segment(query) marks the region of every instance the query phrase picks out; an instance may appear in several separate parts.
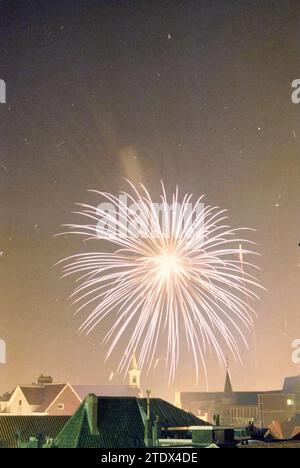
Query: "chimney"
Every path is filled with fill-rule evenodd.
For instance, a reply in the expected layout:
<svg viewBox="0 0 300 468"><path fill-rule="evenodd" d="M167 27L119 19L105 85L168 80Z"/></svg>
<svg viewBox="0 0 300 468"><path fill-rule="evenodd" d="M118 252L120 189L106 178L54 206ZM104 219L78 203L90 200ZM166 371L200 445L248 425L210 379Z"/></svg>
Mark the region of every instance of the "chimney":
<svg viewBox="0 0 300 468"><path fill-rule="evenodd" d="M176 389L175 393L175 397L174 406L178 407L176 408L182 409L181 397L181 393L180 391Z"/></svg>
<svg viewBox="0 0 300 468"><path fill-rule="evenodd" d="M42 374L41 374L38 379L37 383L39 384L37 385L49 385L53 384L53 378L50 376L46 376Z"/></svg>
<svg viewBox="0 0 300 468"><path fill-rule="evenodd" d="M147 400L147 419L151 420L150 419L151 412L150 407L150 400L151 390L146 390Z"/></svg>
<svg viewBox="0 0 300 468"><path fill-rule="evenodd" d="M144 440L146 447L151 447L153 444L152 435L153 437L152 430L151 412L150 403L150 397L151 391L149 390L146 391L147 399L147 411L145 423L145 429Z"/></svg>
<svg viewBox="0 0 300 468"><path fill-rule="evenodd" d="M98 397L94 394L90 394L86 397L85 402L85 406L90 432L92 436L96 436L99 435L98 422Z"/></svg>

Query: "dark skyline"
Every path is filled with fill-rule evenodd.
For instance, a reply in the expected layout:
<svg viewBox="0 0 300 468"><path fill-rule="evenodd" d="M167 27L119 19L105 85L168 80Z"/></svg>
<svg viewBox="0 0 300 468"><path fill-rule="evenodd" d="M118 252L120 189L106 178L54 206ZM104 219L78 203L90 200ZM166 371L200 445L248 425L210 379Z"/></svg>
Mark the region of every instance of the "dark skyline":
<svg viewBox="0 0 300 468"><path fill-rule="evenodd" d="M78 238L54 238L63 223L72 221L73 203L91 201L87 188L115 193L125 188L124 177L146 182L153 196L158 195L160 179L171 191L177 183L183 191L206 196L207 203L229 209L232 227L249 226L258 229L252 238L258 245L261 282L268 290L254 306L258 316L255 326L259 365L255 371L252 342L249 351L243 350L244 367L231 362L232 383L236 389L269 389L281 387L284 376L299 373L299 366L293 364L291 342L300 337L299 306L300 253L298 245L300 238L300 107L291 103L291 82L300 76L300 14L298 2L274 0L241 2L237 0L159 1L0 1L0 77L7 83L7 104L0 106L0 165L1 215L0 260L1 289L0 302L1 318L0 335L7 343L7 364L0 367L0 391L8 390L18 383L31 381L42 372L52 374L55 380L76 383L108 383L110 373L116 369L117 356L104 364L106 348L100 345L97 332L88 339L76 333L82 317L75 317L68 298L74 282L59 279L61 271L53 266L57 261L83 248ZM162 383L167 385L167 376L163 366L153 370L148 377L143 375L144 388L151 386L155 395L171 398L175 387L186 390L195 388L193 369L188 357L180 363L175 383L161 392ZM210 390L223 387L224 374L213 358L208 358ZM197 387L205 389L204 377Z"/></svg>

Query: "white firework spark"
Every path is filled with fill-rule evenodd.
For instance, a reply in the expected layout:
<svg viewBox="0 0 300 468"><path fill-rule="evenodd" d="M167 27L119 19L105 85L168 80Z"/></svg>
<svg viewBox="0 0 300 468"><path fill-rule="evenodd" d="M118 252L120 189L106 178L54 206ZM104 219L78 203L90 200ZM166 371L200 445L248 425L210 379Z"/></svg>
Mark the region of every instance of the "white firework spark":
<svg viewBox="0 0 300 468"><path fill-rule="evenodd" d="M244 270L256 266L245 261L245 256L256 253L243 247L254 243L241 238L238 234L243 229L231 229L227 224L226 210L203 205L203 196L194 202L192 212L187 212L193 196L187 194L180 201L178 188L171 198L173 210L169 210L170 205L163 184L161 200L169 235L164 232L149 192L142 184L139 189L129 182L133 194L122 194L143 209L137 210L130 208L118 198L108 193L96 192L103 199L114 206L113 214L99 207L81 204L79 214L84 217L84 223L66 225L69 233L84 235L86 240L96 240L96 251L76 255L64 260L64 276L77 275L78 286L72 295L79 311L87 308L89 312L80 329L88 334L106 317L113 316L113 325L107 332L104 340L109 346L107 357L111 355L122 337L130 333L125 354L121 358L118 372L128 368L131 354L138 350L140 367L147 365L149 370L156 358L157 343L164 343L163 338L166 333L166 349L170 380L174 378L180 355L181 341L185 340L194 360L197 380L201 363L206 374L206 353L213 350L221 364L226 364L225 351L229 349L236 360L241 360L239 349L240 339L247 345L245 332L252 328L255 313L249 301L258 297L252 290L260 286L254 276ZM105 241L115 246L112 253L103 251ZM112 221L115 225L115 232L106 228ZM144 236L139 236L133 227L138 226ZM188 220L182 228L183 219Z"/></svg>

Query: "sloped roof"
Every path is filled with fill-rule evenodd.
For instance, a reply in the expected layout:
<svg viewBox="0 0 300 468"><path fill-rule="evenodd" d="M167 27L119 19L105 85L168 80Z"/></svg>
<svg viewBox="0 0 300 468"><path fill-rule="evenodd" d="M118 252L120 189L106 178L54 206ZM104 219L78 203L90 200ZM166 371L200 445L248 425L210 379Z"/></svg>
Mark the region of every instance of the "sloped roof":
<svg viewBox="0 0 300 468"><path fill-rule="evenodd" d="M157 415L159 417L159 421L163 426L172 427L184 427L204 425L209 425L192 414L180 409L169 403L161 399L154 398L150 400L150 408L151 418L155 419ZM147 412L147 399L138 399L138 403L145 413Z"/></svg>
<svg viewBox="0 0 300 468"><path fill-rule="evenodd" d="M37 407L35 411L41 413L45 412L57 397L68 384L62 383L63 384L31 385L19 385L29 405ZM125 396L138 397L140 392L139 388L131 387L127 385L120 386L108 385L72 385L71 387L82 401L90 394L94 394L98 396L113 396L118 397Z"/></svg>
<svg viewBox="0 0 300 468"><path fill-rule="evenodd" d="M20 416L0 415L0 447L9 448L17 448L17 439L16 435L20 433L22 442L28 442L31 437L36 437L42 433L45 437L55 438L60 432L69 420L69 417L63 416Z"/></svg>
<svg viewBox="0 0 300 468"><path fill-rule="evenodd" d="M127 396L138 397L140 390L137 388L130 387L127 385L122 386L106 385L72 385L72 387L83 402L83 399L90 394L94 394L98 396L107 396L118 397Z"/></svg>
<svg viewBox="0 0 300 468"><path fill-rule="evenodd" d="M83 429L84 421L86 414L84 404L83 402L75 413L69 420L66 425L58 435L55 441L55 447L60 448L76 448L78 444L79 435Z"/></svg>
<svg viewBox="0 0 300 468"><path fill-rule="evenodd" d="M46 385L44 389L42 405L38 408L39 412L45 412L57 397L66 386L66 384L52 384L50 385Z"/></svg>
<svg viewBox="0 0 300 468"><path fill-rule="evenodd" d="M36 386L20 386L21 389L29 405L34 406L38 406L42 404L44 395L44 387Z"/></svg>
<svg viewBox="0 0 300 468"><path fill-rule="evenodd" d="M100 397L98 400L98 425L99 435L93 437L90 433L85 405L84 402L56 439L55 444L57 448L131 448L144 447L144 426L139 407L136 398L126 397Z"/></svg>
<svg viewBox="0 0 300 468"><path fill-rule="evenodd" d="M38 412L44 412L50 405L63 389L67 384L50 384L48 385L31 385L25 386L27 385L21 385L20 387L29 405L38 407Z"/></svg>
<svg viewBox="0 0 300 468"><path fill-rule="evenodd" d="M12 394L8 392L4 393L1 397L0 395L0 402L8 402L10 399Z"/></svg>
<svg viewBox="0 0 300 468"><path fill-rule="evenodd" d="M95 436L91 435L89 427L85 402L83 402L75 414L69 421L56 439L54 444L58 448L133 448L144 447L144 425L143 412L145 413L147 404L146 399L139 399L131 397L97 397L98 413L98 425L99 435ZM151 413L153 417L159 416L161 424L163 422L168 427L184 427L192 425L204 425L205 423L194 416L181 410L162 400L158 399L151 399Z"/></svg>

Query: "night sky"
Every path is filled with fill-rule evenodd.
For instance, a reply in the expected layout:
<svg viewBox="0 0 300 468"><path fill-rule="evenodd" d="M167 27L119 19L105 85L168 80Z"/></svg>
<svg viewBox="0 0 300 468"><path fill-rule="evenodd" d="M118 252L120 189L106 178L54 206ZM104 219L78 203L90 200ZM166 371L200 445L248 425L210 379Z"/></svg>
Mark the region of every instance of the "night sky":
<svg viewBox="0 0 300 468"><path fill-rule="evenodd" d="M155 199L162 178L170 191L179 183L182 191L206 196L207 203L229 209L232 227L250 226L258 230L251 238L258 243L261 282L268 290L255 305L258 316L255 325L258 355L258 369L254 364L253 340L250 338L250 351L242 350L244 365L230 363L234 389L279 389L285 376L299 374L299 367L291 361L291 342L300 337L300 248L300 107L291 103L291 82L300 76L300 9L298 0L175 0L102 0L17 1L0 0L0 77L7 83L7 105L0 105L0 252L0 337L7 342L7 364L0 366L0 391L10 390L16 383L32 383L40 373L50 374L59 382L107 384L121 354L104 363L106 348L101 345L101 329L88 338L76 334L83 317L75 317L68 297L73 287L73 280L60 280L61 270L53 265L59 260L83 249L80 239L54 236L65 222L71 222L74 202L93 202L87 188L116 193L126 187L123 177L130 177L133 182L145 182ZM175 387L184 390L206 389L203 377L196 388L192 361L188 355L180 363L175 383L167 387L168 374L162 363L148 375L142 375L143 386L152 388L154 394L172 399ZM219 369L216 359L208 357L209 389L220 390L223 384L224 369ZM117 376L111 383L123 382Z"/></svg>

